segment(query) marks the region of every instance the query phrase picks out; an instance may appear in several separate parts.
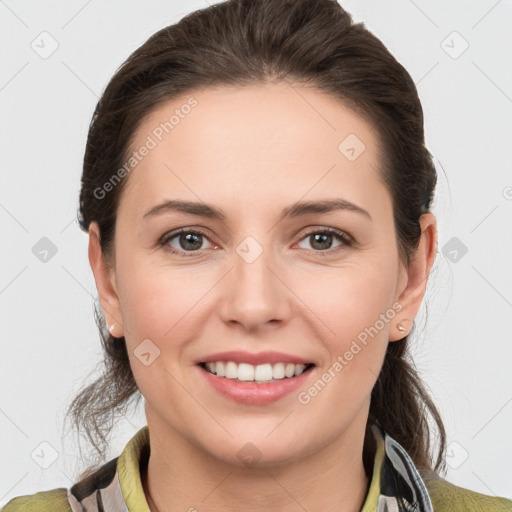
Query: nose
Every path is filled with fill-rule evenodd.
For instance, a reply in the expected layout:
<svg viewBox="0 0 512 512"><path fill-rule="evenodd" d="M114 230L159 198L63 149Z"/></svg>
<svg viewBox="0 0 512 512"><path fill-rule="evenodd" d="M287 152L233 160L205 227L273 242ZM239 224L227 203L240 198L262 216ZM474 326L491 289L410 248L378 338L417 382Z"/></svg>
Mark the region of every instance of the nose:
<svg viewBox="0 0 512 512"><path fill-rule="evenodd" d="M272 325L276 326L286 320L291 309L290 300L290 291L285 282L284 270L272 256L271 250L262 247L254 241L249 240L246 244L242 243L233 254L233 267L226 280L221 309L221 317L224 322L243 326L248 331L254 331Z"/></svg>

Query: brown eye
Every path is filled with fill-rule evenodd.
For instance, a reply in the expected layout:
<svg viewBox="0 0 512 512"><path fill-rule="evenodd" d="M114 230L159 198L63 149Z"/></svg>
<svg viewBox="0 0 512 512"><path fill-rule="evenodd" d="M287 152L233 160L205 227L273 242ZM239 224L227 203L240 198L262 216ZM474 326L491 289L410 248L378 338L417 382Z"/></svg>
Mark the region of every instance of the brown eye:
<svg viewBox="0 0 512 512"><path fill-rule="evenodd" d="M308 240L312 249L317 252L331 252L330 250L333 244L333 240L336 240L340 243L332 250L334 251L345 246L350 246L352 242L351 238L344 232L330 228L322 228L311 231L304 236L300 241Z"/></svg>
<svg viewBox="0 0 512 512"><path fill-rule="evenodd" d="M195 230L183 228L178 230L164 236L159 243L162 247L171 252L171 253L186 256L191 256L205 249L203 246L204 241L209 240L206 234L200 230L196 229ZM176 240L176 245L172 246L169 242Z"/></svg>

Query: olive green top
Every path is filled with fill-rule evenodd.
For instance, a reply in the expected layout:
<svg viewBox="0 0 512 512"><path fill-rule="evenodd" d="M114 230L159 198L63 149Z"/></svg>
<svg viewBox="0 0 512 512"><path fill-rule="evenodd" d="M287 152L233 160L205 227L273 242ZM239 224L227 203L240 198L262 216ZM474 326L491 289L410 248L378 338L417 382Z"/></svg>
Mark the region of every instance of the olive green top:
<svg viewBox="0 0 512 512"><path fill-rule="evenodd" d="M457 486L433 473L428 477L420 477L419 473L412 461L401 445L375 424L372 428L377 443L373 466L373 472L368 493L362 508L361 512L499 512L512 512L512 500L502 497L492 497ZM13 498L2 508L1 512L116 512L150 512L144 493L141 477L142 471L146 468L150 451L148 426L144 426L129 441L120 456L108 462L88 477L73 485L70 489L62 488L39 492L35 494Z"/></svg>

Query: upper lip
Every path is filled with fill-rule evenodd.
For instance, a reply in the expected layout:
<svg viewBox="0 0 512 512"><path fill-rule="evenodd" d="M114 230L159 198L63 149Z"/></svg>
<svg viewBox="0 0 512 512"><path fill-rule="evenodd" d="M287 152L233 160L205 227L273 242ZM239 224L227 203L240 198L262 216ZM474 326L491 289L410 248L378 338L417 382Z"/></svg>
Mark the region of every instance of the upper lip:
<svg viewBox="0 0 512 512"><path fill-rule="evenodd" d="M244 351L226 351L208 355L197 362L200 363L224 361L232 361L236 363L246 363L256 365L267 363L280 363L307 364L311 364L313 363L299 356L272 351L265 351L256 353L252 353Z"/></svg>

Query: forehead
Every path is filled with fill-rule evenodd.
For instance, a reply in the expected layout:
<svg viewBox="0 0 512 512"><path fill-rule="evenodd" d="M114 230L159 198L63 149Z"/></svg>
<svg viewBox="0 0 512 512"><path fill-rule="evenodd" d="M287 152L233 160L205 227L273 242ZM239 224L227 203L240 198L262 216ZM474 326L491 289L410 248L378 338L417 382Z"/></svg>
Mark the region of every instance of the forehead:
<svg viewBox="0 0 512 512"><path fill-rule="evenodd" d="M373 193L385 193L378 169L380 165L377 133L374 127L339 100L314 89L281 83L233 87L221 86L192 91L164 103L154 109L141 123L135 135L131 150L140 152L143 146L149 147L130 174L125 192L130 201L138 199L145 204L160 198L168 191L197 200L197 195L206 202L205 194L213 202L241 198L250 193L254 200L265 198L269 200L275 195L295 201L306 193L311 200L315 194L348 195L356 202Z"/></svg>

